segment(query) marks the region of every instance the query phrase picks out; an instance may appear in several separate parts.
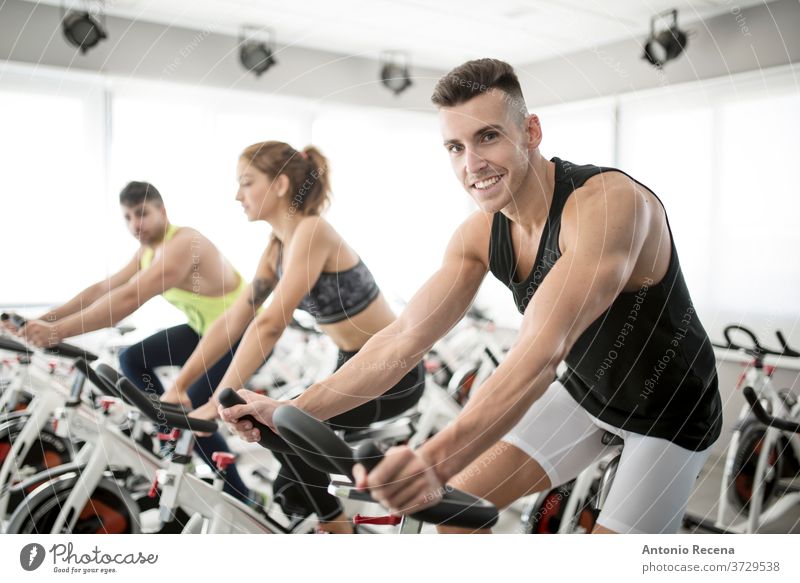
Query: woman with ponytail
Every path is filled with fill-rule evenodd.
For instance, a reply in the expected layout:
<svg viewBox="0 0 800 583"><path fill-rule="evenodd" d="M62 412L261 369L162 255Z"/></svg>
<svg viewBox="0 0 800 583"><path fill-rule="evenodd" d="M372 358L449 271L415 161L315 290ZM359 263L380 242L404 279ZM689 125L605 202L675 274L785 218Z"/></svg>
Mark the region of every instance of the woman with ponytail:
<svg viewBox="0 0 800 583"><path fill-rule="evenodd" d="M394 321L395 317L368 268L356 253L321 215L330 202L329 168L327 159L312 145L300 151L283 142L269 141L248 146L240 156L237 171L239 186L237 197L249 221L266 221L272 226L272 233L249 289L209 330L183 368L168 399L180 400L182 391L205 371L206 364L215 362L242 337L233 359L217 390L227 387L240 388L262 364L291 320L295 308L307 311L339 348L337 369L358 352L371 337ZM282 465L274 486L275 497L287 515L317 515L320 529L327 532L353 532L337 498L327 493L329 477L304 463L299 457L275 453ZM375 422L399 415L416 404L424 389L424 370L421 363L414 363L400 381L384 395L328 420L333 427L346 429L363 428ZM207 404L195 410L191 416L209 419L218 417L217 400L212 398ZM250 391L239 391L246 400L251 401L259 397ZM257 311L271 295L271 300L261 311Z"/></svg>

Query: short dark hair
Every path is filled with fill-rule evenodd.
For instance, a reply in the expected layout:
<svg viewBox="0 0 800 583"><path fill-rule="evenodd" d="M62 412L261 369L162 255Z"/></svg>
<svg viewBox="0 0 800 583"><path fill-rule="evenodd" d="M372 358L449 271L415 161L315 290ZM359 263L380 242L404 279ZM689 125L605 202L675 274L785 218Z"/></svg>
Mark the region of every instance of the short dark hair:
<svg viewBox="0 0 800 583"><path fill-rule="evenodd" d="M501 60L489 58L483 58L469 61L453 69L438 81L431 98L432 103L438 107L451 107L468 101L478 95L496 90L502 90L508 97L507 102L524 118L528 113L518 78L512 66Z"/></svg>
<svg viewBox="0 0 800 583"><path fill-rule="evenodd" d="M133 207L142 203L151 202L163 206L163 200L161 195L157 188L150 183L146 182L132 181L127 184L121 191L119 197L120 204L129 207Z"/></svg>

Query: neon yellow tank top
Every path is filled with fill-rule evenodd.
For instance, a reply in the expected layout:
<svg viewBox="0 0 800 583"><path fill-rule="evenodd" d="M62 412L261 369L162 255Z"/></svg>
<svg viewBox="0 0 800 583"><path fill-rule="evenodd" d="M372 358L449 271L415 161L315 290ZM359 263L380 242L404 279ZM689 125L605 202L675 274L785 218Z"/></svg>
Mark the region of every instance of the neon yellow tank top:
<svg viewBox="0 0 800 583"><path fill-rule="evenodd" d="M201 336L205 334L212 323L230 307L247 286L246 282L237 271L236 274L240 282L235 290L218 297L207 296L177 288L171 288L165 291L162 295L168 302L185 314L188 320L188 325ZM146 269L151 265L154 255L154 249L148 247L141 253L140 266L142 270ZM181 227L170 225L165 235L164 243L168 242Z"/></svg>

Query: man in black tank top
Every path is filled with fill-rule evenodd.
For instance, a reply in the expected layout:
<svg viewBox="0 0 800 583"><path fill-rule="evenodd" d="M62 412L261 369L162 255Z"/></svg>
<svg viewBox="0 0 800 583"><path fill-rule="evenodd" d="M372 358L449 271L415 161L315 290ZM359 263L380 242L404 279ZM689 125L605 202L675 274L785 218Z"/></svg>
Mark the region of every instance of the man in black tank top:
<svg viewBox="0 0 800 583"><path fill-rule="evenodd" d="M388 389L402 371L364 373L372 362L419 358L463 316L488 271L509 287L523 319L517 340L495 373L481 386L454 422L415 451L394 447L369 475L359 465L355 469L358 483L396 512L409 512L437 501L442 484L450 483L504 507L523 495L561 485L610 451L601 438L609 431L625 439L624 454L595 532L677 532L693 483L721 429L721 409L713 351L687 290L666 213L659 199L646 187L619 170L544 158L538 149L543 135L538 117L528 113L516 75L507 63L485 58L456 68L438 82L432 101L439 109L443 137L455 174L479 208L454 234L440 269L413 298L399 319L371 341L332 377L307 391L310 412L323 420L355 406L365 398ZM556 368L563 361L567 370L557 379ZM300 398L294 405L306 409Z"/></svg>

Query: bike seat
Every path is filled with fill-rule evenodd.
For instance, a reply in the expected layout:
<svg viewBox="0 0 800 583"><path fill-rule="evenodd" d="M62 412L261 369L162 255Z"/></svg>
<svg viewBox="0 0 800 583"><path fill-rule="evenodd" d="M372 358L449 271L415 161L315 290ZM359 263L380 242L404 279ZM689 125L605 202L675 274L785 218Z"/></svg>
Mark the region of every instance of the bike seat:
<svg viewBox="0 0 800 583"><path fill-rule="evenodd" d="M284 406L277 409L274 414L273 419L278 432L294 450L296 454L313 467L325 472L344 475L353 480L352 468L355 463L361 463L370 468L379 462L383 455L373 442L367 442L355 452L326 425L295 407ZM495 506L486 501L461 491L445 486L442 498L437 504L413 514L414 518L423 522L467 528L489 528L497 522L498 512Z"/></svg>

